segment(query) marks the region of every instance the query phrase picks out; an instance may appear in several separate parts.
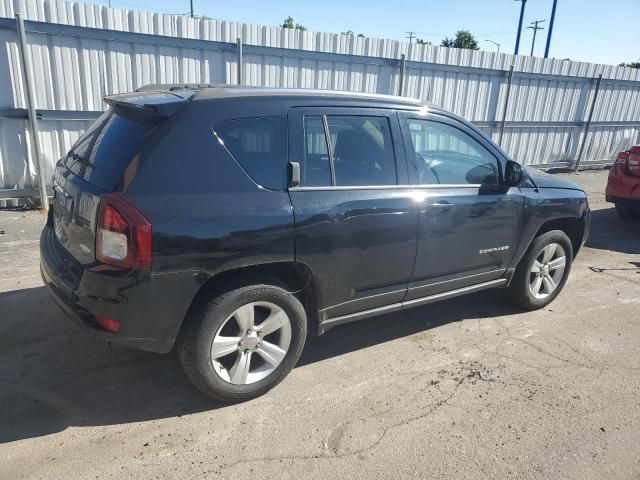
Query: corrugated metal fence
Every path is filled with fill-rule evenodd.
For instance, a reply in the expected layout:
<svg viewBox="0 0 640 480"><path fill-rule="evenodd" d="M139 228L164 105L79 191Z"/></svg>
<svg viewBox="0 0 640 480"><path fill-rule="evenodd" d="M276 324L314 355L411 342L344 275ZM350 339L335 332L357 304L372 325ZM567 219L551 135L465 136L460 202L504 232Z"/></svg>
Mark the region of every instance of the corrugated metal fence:
<svg viewBox="0 0 640 480"><path fill-rule="evenodd" d="M105 95L130 91L149 83L237 83L240 75L243 84L272 87L319 88L411 96L427 100L469 119L497 140L507 88L509 65L515 66L506 114L502 146L512 157L527 164L543 166L572 166L583 136L585 120L594 95L596 76L603 75L590 130L586 137L582 165L610 162L618 151L640 140L640 71L628 68L404 43L395 41L295 30L107 8L97 5L44 0L0 0L0 189L30 189L37 184L36 168L31 164L30 143L15 18L17 12L24 14L28 47L46 176L50 178L54 163L105 106L101 98ZM238 70L238 37L242 43L242 65Z"/></svg>

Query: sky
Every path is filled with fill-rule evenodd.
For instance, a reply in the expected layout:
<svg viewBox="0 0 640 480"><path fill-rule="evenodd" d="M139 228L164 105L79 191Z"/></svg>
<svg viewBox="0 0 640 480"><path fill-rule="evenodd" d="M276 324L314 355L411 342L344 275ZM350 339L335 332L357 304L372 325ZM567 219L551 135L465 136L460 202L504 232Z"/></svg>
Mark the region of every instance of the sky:
<svg viewBox="0 0 640 480"><path fill-rule="evenodd" d="M406 32L414 31L416 36L437 45L446 37L453 37L456 31L462 29L470 30L478 40L481 50L496 50L497 46L487 40L499 43L501 52L513 53L521 3L517 0L324 0L320 1L298 0L193 0L196 15L206 15L213 18L263 25L280 25L288 15L310 30L336 33L349 30L373 37L408 41ZM550 57L607 64L635 61L640 59L640 0L558 0L550 53ZM534 56L543 56L553 0L527 0L519 54L530 54L534 30L523 28L535 20L547 20L539 24L545 30L538 30L534 52ZM182 14L189 12L189 0L111 0L112 7ZM109 0L84 0L93 3L106 5Z"/></svg>

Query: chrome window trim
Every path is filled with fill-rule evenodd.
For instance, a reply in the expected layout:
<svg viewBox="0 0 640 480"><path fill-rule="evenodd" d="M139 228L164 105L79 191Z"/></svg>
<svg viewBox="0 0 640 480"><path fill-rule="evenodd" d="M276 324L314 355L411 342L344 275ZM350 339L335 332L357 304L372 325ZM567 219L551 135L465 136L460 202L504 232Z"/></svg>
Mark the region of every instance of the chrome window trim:
<svg viewBox="0 0 640 480"><path fill-rule="evenodd" d="M459 188L477 189L482 187L482 184L429 184L407 185L397 185L392 184L388 185L351 186L333 186L329 185L325 186L301 186L289 188L289 191L293 192L298 191L314 191L337 190L345 191L352 190L382 190L395 189L399 190L416 189L436 189ZM490 185L494 187L498 185Z"/></svg>

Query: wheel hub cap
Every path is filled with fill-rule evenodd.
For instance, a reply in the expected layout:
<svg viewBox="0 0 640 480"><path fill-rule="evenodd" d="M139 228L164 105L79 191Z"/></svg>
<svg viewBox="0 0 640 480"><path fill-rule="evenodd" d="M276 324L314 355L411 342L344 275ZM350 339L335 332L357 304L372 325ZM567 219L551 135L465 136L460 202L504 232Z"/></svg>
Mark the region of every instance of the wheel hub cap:
<svg viewBox="0 0 640 480"><path fill-rule="evenodd" d="M252 332L251 334L245 334L245 336L243 336L243 342L245 349L248 349L254 351L256 350L260 343L260 340L256 332ZM241 348L238 349L241 350Z"/></svg>

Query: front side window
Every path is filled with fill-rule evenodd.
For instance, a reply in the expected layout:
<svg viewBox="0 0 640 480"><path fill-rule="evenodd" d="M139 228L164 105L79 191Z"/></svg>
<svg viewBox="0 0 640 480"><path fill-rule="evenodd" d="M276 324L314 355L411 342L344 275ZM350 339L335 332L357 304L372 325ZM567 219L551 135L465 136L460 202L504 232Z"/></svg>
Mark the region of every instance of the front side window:
<svg viewBox="0 0 640 480"><path fill-rule="evenodd" d="M455 127L442 123L433 121L416 119L408 119L409 131L414 151L417 171L417 183L422 184L440 184L461 185L466 184L497 185L499 176L498 171L498 160L489 151L470 135Z"/></svg>
<svg viewBox="0 0 640 480"><path fill-rule="evenodd" d="M305 160L303 168L303 186L376 186L397 184L396 165L388 117L348 115L327 115L325 116L306 116L304 121L305 129Z"/></svg>
<svg viewBox="0 0 640 480"><path fill-rule="evenodd" d="M287 134L286 117L261 117L226 121L216 124L214 128L215 133L222 141L227 149L257 183L265 187L273 189L284 189L286 182L287 145Z"/></svg>

